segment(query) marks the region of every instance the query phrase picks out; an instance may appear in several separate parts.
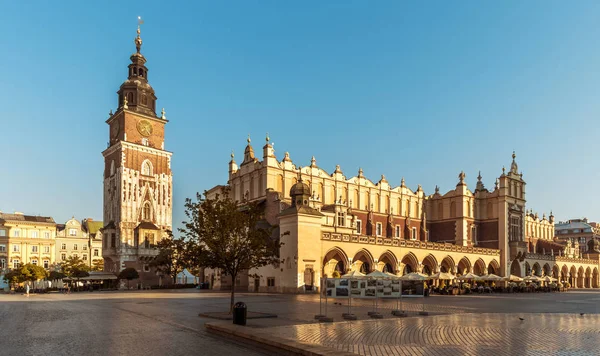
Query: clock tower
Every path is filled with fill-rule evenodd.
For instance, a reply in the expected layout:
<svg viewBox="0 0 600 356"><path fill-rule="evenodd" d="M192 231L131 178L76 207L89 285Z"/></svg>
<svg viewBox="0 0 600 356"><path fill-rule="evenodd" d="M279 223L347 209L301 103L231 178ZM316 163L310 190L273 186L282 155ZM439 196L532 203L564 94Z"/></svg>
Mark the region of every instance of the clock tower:
<svg viewBox="0 0 600 356"><path fill-rule="evenodd" d="M106 122L109 126L109 137L108 148L102 152L105 164L104 169L103 215L105 224L103 231L103 255L105 262L105 270L117 273L128 267L136 268L140 276L139 282L143 284L158 284L158 276L147 264L159 253L155 247L157 242L166 236L172 225L172 184L171 159L172 153L165 150L164 138L165 126L167 122L163 108L161 116L156 115L156 98L154 90L149 83L145 57L141 53L142 42L139 24L134 42L137 50L130 58L131 62L128 66L128 77L118 89L118 107L115 113L111 112Z"/></svg>

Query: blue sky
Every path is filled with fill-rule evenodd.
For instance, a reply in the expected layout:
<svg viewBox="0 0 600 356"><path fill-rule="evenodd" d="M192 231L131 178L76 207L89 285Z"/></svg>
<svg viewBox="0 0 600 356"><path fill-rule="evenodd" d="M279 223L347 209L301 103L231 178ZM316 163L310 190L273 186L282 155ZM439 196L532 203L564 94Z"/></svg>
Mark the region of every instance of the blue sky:
<svg viewBox="0 0 600 356"><path fill-rule="evenodd" d="M307 165L314 154L318 165L331 173L338 163L349 178L361 167L374 182L383 174L396 186L403 176L414 190L420 183L429 195L437 183L443 192L454 188L462 169L472 190L480 169L487 188L491 188L503 165L509 167L513 149L527 184L528 207L543 213L553 209L557 219L583 217L600 220L600 206L594 197L600 173L597 157L600 110L600 1L561 2L557 1L448 2L352 1L307 1L295 3L278 1L177 2L177 6L160 2L4 1L0 14L1 52L0 61L0 107L2 111L2 175L0 179L0 210L53 216L60 223L74 216L102 219L102 154L108 140L107 113L117 107L117 90L124 79L133 47L137 15L144 18L142 34L150 81L168 118L166 149L174 152L174 223L182 221L184 198L227 181L227 165L232 148L240 159L249 133L259 153L268 131L280 160L287 150L296 164Z"/></svg>

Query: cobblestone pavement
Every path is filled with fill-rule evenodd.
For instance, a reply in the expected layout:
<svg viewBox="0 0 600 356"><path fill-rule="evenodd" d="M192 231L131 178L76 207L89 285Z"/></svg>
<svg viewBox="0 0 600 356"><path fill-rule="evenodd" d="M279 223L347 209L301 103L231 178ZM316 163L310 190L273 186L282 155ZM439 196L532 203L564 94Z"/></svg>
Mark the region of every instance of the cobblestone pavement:
<svg viewBox="0 0 600 356"><path fill-rule="evenodd" d="M389 311L396 308L396 300L379 301L378 308L387 319L375 321L368 318L367 313L375 308L370 300L352 300L352 310L362 321L344 322L340 316L348 310L346 299L328 300L328 313L337 322L332 324L315 324L314 317L321 310L318 295L236 294L236 301L245 301L249 311L279 314L277 319L248 320L249 329L322 345L365 355L410 354L480 354L492 349L497 354L557 354L561 346L566 355L586 355L590 345L600 345L591 323L599 324L600 290L558 293L458 296L433 296L429 298L406 298L401 309L409 311L410 319L396 319ZM106 292L33 295L28 298L22 295L0 295L0 323L3 333L0 343L0 355L190 355L202 350L202 355L259 355L265 352L206 334L203 323L215 320L197 317L200 312L227 311L229 303L229 293L193 290L158 291ZM431 316L415 317L424 305ZM560 347L551 353L543 347ZM538 315L547 312L570 314ZM527 319L519 324L518 316L523 316ZM580 311L587 314L579 319Z"/></svg>
<svg viewBox="0 0 600 356"><path fill-rule="evenodd" d="M600 342L600 315L546 314L460 314L390 320L372 320L339 322L331 324L309 324L277 327L261 330L274 336L316 344L342 351L347 351L363 355L549 355L598 355ZM519 317L525 318L522 322Z"/></svg>
<svg viewBox="0 0 600 356"><path fill-rule="evenodd" d="M0 324L2 331L0 342L0 356L25 355L71 355L75 356L112 355L142 356L151 355L187 356L200 354L210 356L236 355L255 356L268 354L261 350L208 334L203 326L207 319L198 318L198 310L202 305L211 303L213 299L227 299L227 294L201 294L191 291L172 293L167 292L93 292L74 293L70 295L58 294L32 295L28 298L22 295L0 295Z"/></svg>

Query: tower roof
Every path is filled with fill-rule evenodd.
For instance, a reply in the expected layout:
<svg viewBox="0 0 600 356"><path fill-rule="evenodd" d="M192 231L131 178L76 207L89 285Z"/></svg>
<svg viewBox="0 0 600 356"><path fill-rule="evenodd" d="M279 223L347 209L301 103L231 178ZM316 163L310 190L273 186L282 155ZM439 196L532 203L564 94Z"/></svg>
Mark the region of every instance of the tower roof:
<svg viewBox="0 0 600 356"><path fill-rule="evenodd" d="M148 69L145 65L146 59L141 52L142 41L140 25L144 22L138 17L137 35L134 40L137 51L130 56L131 63L128 66L128 78L123 83L118 91L119 97L119 108L125 109L156 117L156 98L154 90L148 82Z"/></svg>

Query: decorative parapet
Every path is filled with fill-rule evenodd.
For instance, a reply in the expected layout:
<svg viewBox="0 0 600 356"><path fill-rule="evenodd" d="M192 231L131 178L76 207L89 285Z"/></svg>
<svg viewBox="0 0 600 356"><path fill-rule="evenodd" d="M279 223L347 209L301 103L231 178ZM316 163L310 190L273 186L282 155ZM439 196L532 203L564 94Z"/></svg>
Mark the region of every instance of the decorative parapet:
<svg viewBox="0 0 600 356"><path fill-rule="evenodd" d="M527 253L525 257L525 259L544 260L551 261L555 261L555 257L559 257L545 254L531 253Z"/></svg>
<svg viewBox="0 0 600 356"><path fill-rule="evenodd" d="M321 238L322 240L346 242L365 244L409 248L432 250L477 254L500 256L500 250L486 248L462 246L446 243L426 242L411 240L406 240L394 238L377 237L371 236L357 235L341 234L337 233L323 232Z"/></svg>
<svg viewBox="0 0 600 356"><path fill-rule="evenodd" d="M599 261L598 260L579 258L572 258L561 256L555 256L557 262L565 262L576 263L587 264L598 265Z"/></svg>

